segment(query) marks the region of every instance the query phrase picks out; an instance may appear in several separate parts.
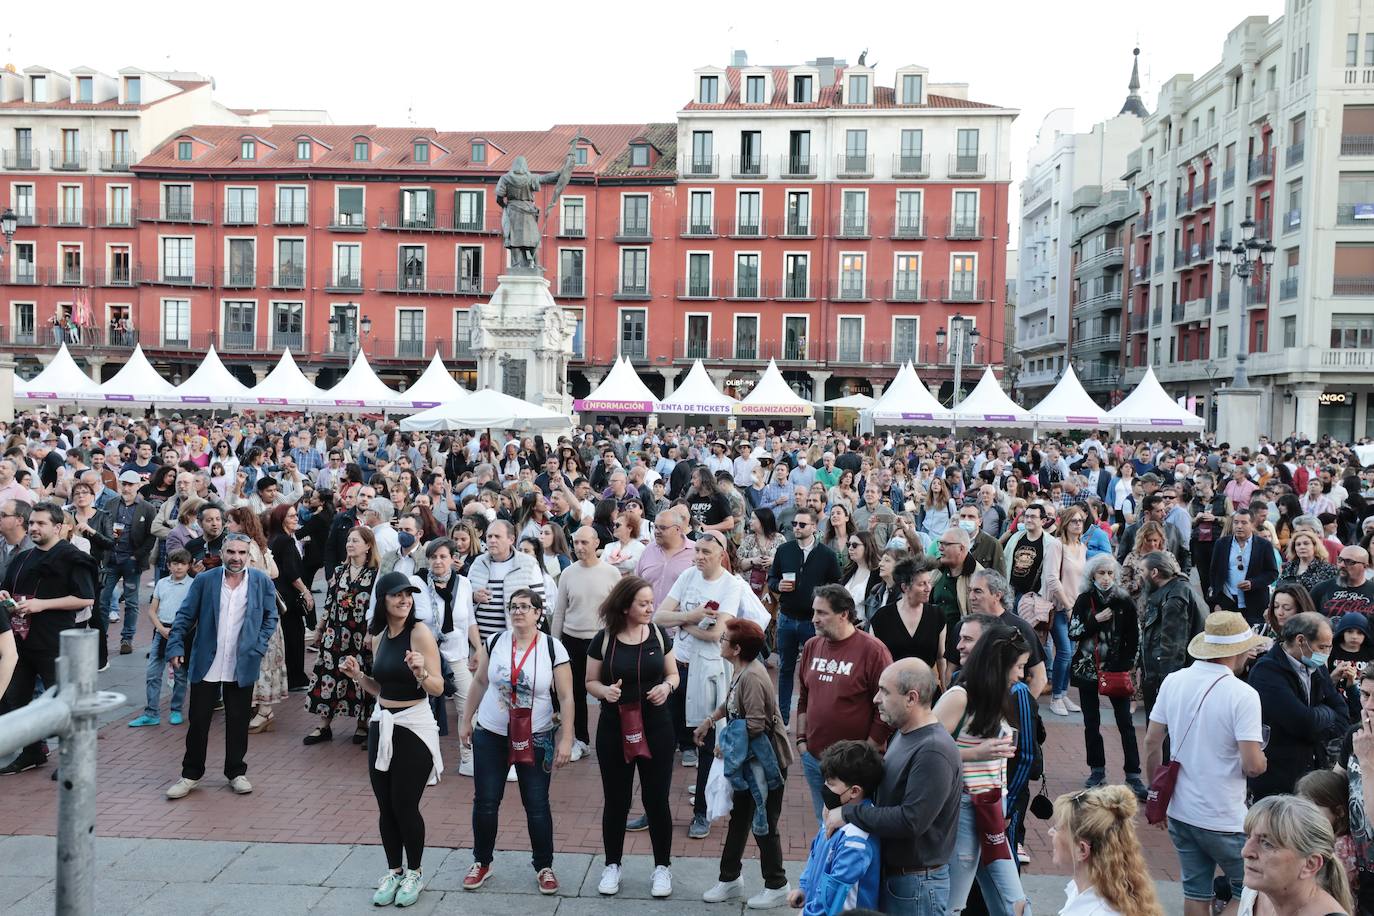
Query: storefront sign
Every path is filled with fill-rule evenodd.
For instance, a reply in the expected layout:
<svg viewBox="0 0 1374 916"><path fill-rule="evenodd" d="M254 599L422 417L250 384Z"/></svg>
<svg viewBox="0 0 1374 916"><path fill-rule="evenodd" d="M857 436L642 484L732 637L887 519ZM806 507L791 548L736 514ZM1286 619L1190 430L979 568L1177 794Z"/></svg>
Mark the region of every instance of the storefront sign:
<svg viewBox="0 0 1374 916"><path fill-rule="evenodd" d="M1345 405L1354 403L1354 397L1352 393L1346 392L1323 392L1319 397L1319 404L1323 406L1332 405Z"/></svg>

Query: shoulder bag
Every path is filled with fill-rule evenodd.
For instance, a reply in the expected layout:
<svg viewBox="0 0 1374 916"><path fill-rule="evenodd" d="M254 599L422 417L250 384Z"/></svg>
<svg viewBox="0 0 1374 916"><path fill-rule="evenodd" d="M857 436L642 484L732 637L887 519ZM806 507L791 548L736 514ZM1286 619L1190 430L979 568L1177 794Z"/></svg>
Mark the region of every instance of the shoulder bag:
<svg viewBox="0 0 1374 916"><path fill-rule="evenodd" d="M1209 694L1222 680L1231 675L1225 674L1217 679L1203 695L1198 707L1178 744L1173 750L1170 760L1159 767L1152 778L1148 791L1146 806L1146 816L1149 823L1155 825L1163 823L1167 818L1168 807L1174 793L1181 766L1177 756L1190 732Z"/></svg>

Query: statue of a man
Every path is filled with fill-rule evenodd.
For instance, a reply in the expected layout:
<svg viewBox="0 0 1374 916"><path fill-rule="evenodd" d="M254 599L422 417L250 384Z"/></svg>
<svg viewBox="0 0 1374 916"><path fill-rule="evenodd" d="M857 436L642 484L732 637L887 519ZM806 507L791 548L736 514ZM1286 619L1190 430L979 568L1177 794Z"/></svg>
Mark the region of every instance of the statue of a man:
<svg viewBox="0 0 1374 916"><path fill-rule="evenodd" d="M560 190L568 183L575 161L575 140L570 146L562 168L556 172L536 174L530 172L525 156L517 156L510 170L499 179L495 191L496 203L503 209L502 228L504 247L510 250L511 268L517 272L537 272L540 268L538 257L540 235L538 223L539 209L534 200L539 186L557 182Z"/></svg>

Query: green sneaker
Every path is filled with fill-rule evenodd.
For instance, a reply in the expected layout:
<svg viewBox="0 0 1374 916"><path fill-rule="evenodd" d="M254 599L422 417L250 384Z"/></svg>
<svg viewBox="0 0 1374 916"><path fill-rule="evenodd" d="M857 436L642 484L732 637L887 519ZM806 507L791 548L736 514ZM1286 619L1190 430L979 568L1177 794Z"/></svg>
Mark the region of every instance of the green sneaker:
<svg viewBox="0 0 1374 916"><path fill-rule="evenodd" d="M424 884L422 874L417 870L407 870L395 895L394 902L397 907L406 907L415 904Z"/></svg>
<svg viewBox="0 0 1374 916"><path fill-rule="evenodd" d="M391 905L396 901L398 889L402 886L403 878L408 874L404 871L400 873L388 872L378 887L373 898L373 906L386 906Z"/></svg>

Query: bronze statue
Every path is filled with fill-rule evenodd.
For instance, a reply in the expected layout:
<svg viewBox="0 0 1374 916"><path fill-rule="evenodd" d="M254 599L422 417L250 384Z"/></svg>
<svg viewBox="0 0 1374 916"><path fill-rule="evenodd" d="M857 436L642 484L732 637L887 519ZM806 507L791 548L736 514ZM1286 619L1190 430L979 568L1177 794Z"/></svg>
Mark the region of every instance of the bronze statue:
<svg viewBox="0 0 1374 916"><path fill-rule="evenodd" d="M557 182L550 210L568 183L575 163L576 145L583 138L579 135L571 140L562 168L556 172L536 174L530 172L524 156L517 156L510 170L499 179L495 191L496 202L502 209L502 230L504 247L510 250L511 269L513 273L542 273L537 253L540 246L539 209L534 200L540 186Z"/></svg>

